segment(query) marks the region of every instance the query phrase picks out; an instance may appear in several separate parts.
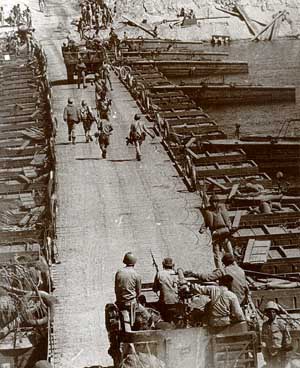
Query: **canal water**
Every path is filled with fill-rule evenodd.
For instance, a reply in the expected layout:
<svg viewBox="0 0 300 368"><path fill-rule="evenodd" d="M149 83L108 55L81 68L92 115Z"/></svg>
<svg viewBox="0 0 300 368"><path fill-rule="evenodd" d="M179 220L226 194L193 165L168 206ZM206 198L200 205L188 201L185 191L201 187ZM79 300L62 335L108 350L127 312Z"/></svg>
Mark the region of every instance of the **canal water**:
<svg viewBox="0 0 300 368"><path fill-rule="evenodd" d="M292 136L300 136L300 40L295 40L281 39L273 41L262 41L258 42L244 41L234 42L227 46L205 46L205 50L218 51L222 51L230 53L228 59L235 60L248 61L249 65L249 74L231 75L223 77L216 77L210 76L206 81L223 81L227 83L233 82L239 84L245 84L279 86L291 85L296 87L296 103L257 104L247 105L226 105L205 107L205 111L213 118L214 118L219 126L229 137L233 136L235 124L238 123L241 125L241 134L252 134L277 135L280 130L282 122L290 119L299 118L298 122L290 123L287 135ZM204 78L197 80L200 81L206 79Z"/></svg>

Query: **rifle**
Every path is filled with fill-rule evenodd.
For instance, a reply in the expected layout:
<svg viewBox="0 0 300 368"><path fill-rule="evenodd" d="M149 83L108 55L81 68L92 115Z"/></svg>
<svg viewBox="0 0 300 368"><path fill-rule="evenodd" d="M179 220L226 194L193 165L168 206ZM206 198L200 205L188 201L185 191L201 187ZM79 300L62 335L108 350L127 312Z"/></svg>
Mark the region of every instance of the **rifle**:
<svg viewBox="0 0 300 368"><path fill-rule="evenodd" d="M150 248L150 253L152 258L152 262L153 260L152 265L155 267L157 274L159 271L158 265L155 259L151 249Z"/></svg>

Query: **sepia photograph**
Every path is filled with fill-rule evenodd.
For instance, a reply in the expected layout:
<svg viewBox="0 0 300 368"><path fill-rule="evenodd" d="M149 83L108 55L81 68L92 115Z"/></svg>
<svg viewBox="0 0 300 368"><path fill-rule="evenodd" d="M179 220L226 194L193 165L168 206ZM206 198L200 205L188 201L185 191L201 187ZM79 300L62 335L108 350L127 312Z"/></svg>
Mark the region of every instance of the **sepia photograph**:
<svg viewBox="0 0 300 368"><path fill-rule="evenodd" d="M0 0L0 368L300 368L300 0Z"/></svg>

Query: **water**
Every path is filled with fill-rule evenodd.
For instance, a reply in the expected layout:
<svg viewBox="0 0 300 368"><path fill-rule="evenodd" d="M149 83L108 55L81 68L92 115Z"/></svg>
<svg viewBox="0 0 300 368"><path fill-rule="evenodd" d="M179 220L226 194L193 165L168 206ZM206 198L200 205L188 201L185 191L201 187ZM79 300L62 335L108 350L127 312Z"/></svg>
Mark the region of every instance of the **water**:
<svg viewBox="0 0 300 368"><path fill-rule="evenodd" d="M248 61L249 65L249 74L225 76L225 83L233 82L243 84L255 84L275 86L280 86L291 85L296 87L296 103L287 103L244 105L234 105L212 106L204 109L211 117L215 119L220 128L230 137L233 136L235 123L241 124L241 134L254 134L277 135L283 121L294 118L300 118L300 40L284 40L254 42L248 41L233 42L230 46L213 47L209 46L204 48L208 50L229 52L229 59L235 60ZM300 120L299 122L291 123L288 132L289 136L300 136ZM224 78L211 78L210 76L209 81L221 80Z"/></svg>

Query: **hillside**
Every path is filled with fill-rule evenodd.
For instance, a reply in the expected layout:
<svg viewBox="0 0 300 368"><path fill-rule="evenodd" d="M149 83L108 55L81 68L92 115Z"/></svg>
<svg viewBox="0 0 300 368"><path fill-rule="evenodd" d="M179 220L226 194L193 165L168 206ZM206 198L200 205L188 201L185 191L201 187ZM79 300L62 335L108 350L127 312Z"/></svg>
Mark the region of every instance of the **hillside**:
<svg viewBox="0 0 300 368"><path fill-rule="evenodd" d="M122 21L122 15L127 17L140 23L142 22L152 30L157 24L159 37L176 38L187 40L205 40L210 39L213 34L227 35L234 39L246 39L252 37L245 23L237 17L225 13L215 8L226 5L230 6L233 1L227 0L116 0L117 8L117 20ZM290 36L297 37L300 33L300 2L297 0L240 0L238 3L243 6L248 16L262 23L268 24L278 12L284 10L287 12L285 18L279 22L277 33L277 37ZM182 6L188 13L192 8L197 18L214 17L227 17L218 19L209 19L199 20L196 26L183 27L179 24L173 26L168 23L161 23L165 20L176 20ZM126 31L131 36L141 35L141 32L133 28L119 24L116 30L120 32ZM115 1L109 0L108 3L113 8ZM257 24L257 31L261 30L263 27Z"/></svg>

